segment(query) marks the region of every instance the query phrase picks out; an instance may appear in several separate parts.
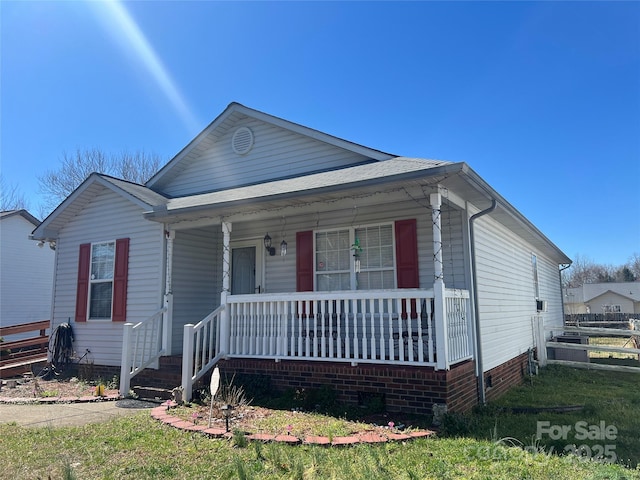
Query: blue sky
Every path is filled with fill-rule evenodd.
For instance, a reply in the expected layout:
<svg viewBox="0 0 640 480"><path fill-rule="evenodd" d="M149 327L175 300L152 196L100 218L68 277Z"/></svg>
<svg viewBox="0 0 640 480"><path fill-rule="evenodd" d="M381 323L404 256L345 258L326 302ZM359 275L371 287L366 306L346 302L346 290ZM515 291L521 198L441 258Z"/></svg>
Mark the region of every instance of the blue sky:
<svg viewBox="0 0 640 480"><path fill-rule="evenodd" d="M571 257L580 254L601 263L623 264L633 252L640 252L640 2L445 2L372 3L162 2L1 2L1 30L1 171L5 181L18 186L30 200L30 209L38 213L38 175L57 166L63 152L95 147L108 152L146 150L169 160L232 101L350 140L394 154L466 162Z"/></svg>

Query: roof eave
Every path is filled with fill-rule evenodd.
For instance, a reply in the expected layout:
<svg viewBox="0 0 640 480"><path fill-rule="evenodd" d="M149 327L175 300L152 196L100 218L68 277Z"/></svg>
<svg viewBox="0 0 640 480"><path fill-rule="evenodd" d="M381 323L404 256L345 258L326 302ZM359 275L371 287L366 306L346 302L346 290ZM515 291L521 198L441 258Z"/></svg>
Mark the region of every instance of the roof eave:
<svg viewBox="0 0 640 480"><path fill-rule="evenodd" d="M528 230L545 243L556 253L558 264L563 265L571 264L572 260L531 222L501 195L483 179L470 167L465 162L462 174L472 182L487 195L488 199L495 199L500 209L501 209Z"/></svg>
<svg viewBox="0 0 640 480"><path fill-rule="evenodd" d="M90 185L97 183L138 205L143 209L154 208L155 206L141 200L108 180L104 175L94 172L89 175L67 198L60 203L56 209L43 220L34 230L30 236L34 240L42 240L47 241L56 239L60 228L53 228L52 225L59 216L71 205L80 198Z"/></svg>
<svg viewBox="0 0 640 480"><path fill-rule="evenodd" d="M452 163L426 169L371 179L340 184L299 191L288 192L260 197L255 197L216 203L215 205L208 204L186 207L169 211L165 205L157 206L152 210L144 213L144 217L150 220L162 222L178 218L183 215L209 211L213 209L223 210L232 207L238 207L280 201L307 196L326 194L357 188L364 188L391 183L415 180L421 178L443 176L459 173L464 167L464 163Z"/></svg>

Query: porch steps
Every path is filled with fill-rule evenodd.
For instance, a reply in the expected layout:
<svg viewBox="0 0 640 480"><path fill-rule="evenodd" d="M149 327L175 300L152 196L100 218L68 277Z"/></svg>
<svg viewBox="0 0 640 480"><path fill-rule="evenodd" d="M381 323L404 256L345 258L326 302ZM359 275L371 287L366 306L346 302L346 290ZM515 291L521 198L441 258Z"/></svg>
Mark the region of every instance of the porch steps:
<svg viewBox="0 0 640 480"><path fill-rule="evenodd" d="M132 390L137 398L141 400L152 401L150 402L161 403L167 400L172 400L173 397L172 390L166 389L164 388L152 387L134 386Z"/></svg>
<svg viewBox="0 0 640 480"><path fill-rule="evenodd" d="M181 385L182 355L161 357L159 360L159 369L155 369L147 368L137 375L132 379L132 389L137 396L141 399L153 401L163 401L172 399L172 390Z"/></svg>

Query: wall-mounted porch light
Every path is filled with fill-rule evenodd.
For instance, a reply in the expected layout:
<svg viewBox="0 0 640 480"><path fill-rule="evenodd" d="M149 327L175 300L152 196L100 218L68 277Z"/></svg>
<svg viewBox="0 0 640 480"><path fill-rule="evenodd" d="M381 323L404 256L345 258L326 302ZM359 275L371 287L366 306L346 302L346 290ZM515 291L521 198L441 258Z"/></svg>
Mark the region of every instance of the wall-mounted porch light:
<svg viewBox="0 0 640 480"><path fill-rule="evenodd" d="M268 233L267 233L264 238L264 245L270 256L275 256L276 251L274 246L272 248L271 238Z"/></svg>

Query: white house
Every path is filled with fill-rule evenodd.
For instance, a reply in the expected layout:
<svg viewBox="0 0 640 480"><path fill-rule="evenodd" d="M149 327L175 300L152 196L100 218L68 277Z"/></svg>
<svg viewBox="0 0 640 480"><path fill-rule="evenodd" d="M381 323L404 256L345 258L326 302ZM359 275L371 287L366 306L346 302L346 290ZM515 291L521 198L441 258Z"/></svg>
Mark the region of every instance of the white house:
<svg viewBox="0 0 640 480"><path fill-rule="evenodd" d="M216 362L226 371L269 376L274 388L333 385L343 401L354 401L366 394L381 394L390 410L428 412L434 403L446 403L451 410L464 410L520 381L533 346L536 323L563 324L559 265L571 263L568 257L466 164L402 157L369 148L233 103L144 186L94 173L33 232L34 239L56 242L58 255L53 312L54 323L73 321L77 351L91 350L95 364L121 368L121 391L126 394L131 377L146 365L157 366L158 356L182 355L183 385L189 398L193 382L205 375Z"/></svg>
<svg viewBox="0 0 640 480"><path fill-rule="evenodd" d="M621 282L619 283L607 283L585 284L579 287L565 289L565 309L567 314L604 314L615 313L640 314L640 282Z"/></svg>
<svg viewBox="0 0 640 480"><path fill-rule="evenodd" d="M4 327L50 319L51 314L53 281L54 277L55 245L42 243L40 247L28 238L34 228L41 223L25 209L0 212L0 326ZM17 341L18 336L10 338Z"/></svg>

